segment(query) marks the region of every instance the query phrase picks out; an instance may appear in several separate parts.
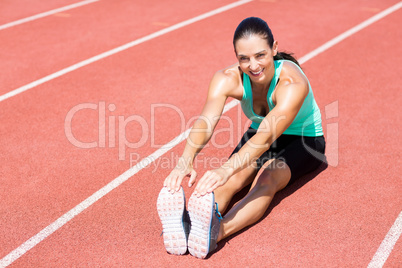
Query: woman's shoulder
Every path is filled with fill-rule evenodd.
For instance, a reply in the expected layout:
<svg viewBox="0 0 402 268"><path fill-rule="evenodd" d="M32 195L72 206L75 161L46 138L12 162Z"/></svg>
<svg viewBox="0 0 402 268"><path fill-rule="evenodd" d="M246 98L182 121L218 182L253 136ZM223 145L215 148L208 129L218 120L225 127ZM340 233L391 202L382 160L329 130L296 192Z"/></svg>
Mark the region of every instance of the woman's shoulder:
<svg viewBox="0 0 402 268"><path fill-rule="evenodd" d="M279 78L278 84L273 93L272 98L273 101L276 105L279 94L286 96L290 94L296 96L300 95L300 97L304 99L307 94L308 94L309 90L309 83L306 76L303 72L300 67L299 67L294 63L290 61L283 61L283 63Z"/></svg>
<svg viewBox="0 0 402 268"><path fill-rule="evenodd" d="M238 64L235 64L230 66L216 72L213 78L219 81L229 84L236 85L240 83L241 81L241 72Z"/></svg>
<svg viewBox="0 0 402 268"><path fill-rule="evenodd" d="M210 90L214 91L217 94L222 94L228 97L232 97L237 99L241 99L243 95L243 89L241 76L241 72L238 64L234 64L224 69L217 71L212 78L210 86Z"/></svg>
<svg viewBox="0 0 402 268"><path fill-rule="evenodd" d="M303 84L307 86L308 88L308 80L304 73L303 72L300 67L293 62L285 60L283 63L279 78L280 78L279 85L286 86L292 84Z"/></svg>

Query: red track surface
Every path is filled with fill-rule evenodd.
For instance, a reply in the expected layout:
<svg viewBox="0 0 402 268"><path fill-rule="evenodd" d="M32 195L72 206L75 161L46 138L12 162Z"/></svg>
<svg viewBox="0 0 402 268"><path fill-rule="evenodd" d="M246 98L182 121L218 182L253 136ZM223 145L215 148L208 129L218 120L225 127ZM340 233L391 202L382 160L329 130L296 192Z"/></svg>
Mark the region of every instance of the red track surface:
<svg viewBox="0 0 402 268"><path fill-rule="evenodd" d="M167 159L182 152L183 142L160 160L166 164L153 173L153 165L141 171L69 222L13 263L15 267L128 266L245 266L362 267L368 264L401 210L402 206L400 173L401 129L399 115L402 49L395 40L401 40L402 11L399 10L350 37L303 65L323 114L324 129L331 124L337 124L339 132L338 149L334 140L328 140L329 151L338 153L339 163L318 174L308 176L278 194L263 221L232 238L207 260L201 261L189 255L180 257L168 255L163 246L160 223L156 211L156 198L165 177L170 171L166 167ZM213 73L235 61L231 45L233 31L240 20L248 16L259 16L269 21L281 48L295 52L299 57L398 1L318 1L307 7L304 1L284 1L254 1L167 34L67 74L0 103L0 162L0 212L2 219L0 226L0 258L6 255L112 180L130 168L130 154L137 154L142 159L156 150L151 143L151 133L155 136L155 144L165 144L182 132L178 113L169 108L159 108L153 118L155 130L151 129L151 105L159 103L171 104L179 108L187 121L201 111L209 80ZM0 95L83 60L166 27L230 3L230 1L174 1L142 2L101 0L95 3L68 11L68 16L51 16L1 31ZM76 148L66 137L64 126L66 116L73 106L85 103L98 104L103 103L116 105L115 111L106 110L105 147L89 149ZM137 149L126 148L125 160L119 160L119 138L115 138L116 146L110 146L108 133L110 117L116 118L116 134L120 115L126 117L138 114L148 123L142 131L139 124L132 122L126 128L127 139L134 142L149 134L144 145ZM197 170L200 177L210 164L207 159L227 156L240 137L238 130L246 124L237 107L225 114L234 120L235 134L231 138L227 131L217 135L220 145L230 141L232 147L206 149ZM98 141L98 109L77 112L72 122L72 132L77 139L87 142ZM48 7L10 4L4 23L72 3L67 1L48 2ZM402 266L400 239L385 264L389 267ZM326 118L325 106L338 101L338 117ZM218 127L230 127L224 120ZM184 188L188 198L192 189Z"/></svg>

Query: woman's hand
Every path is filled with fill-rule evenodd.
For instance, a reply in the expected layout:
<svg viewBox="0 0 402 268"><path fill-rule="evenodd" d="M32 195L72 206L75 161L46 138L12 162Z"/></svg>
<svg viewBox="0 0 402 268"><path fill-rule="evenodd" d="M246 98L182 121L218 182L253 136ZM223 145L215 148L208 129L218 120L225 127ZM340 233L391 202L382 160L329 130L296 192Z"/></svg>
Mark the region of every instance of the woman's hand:
<svg viewBox="0 0 402 268"><path fill-rule="evenodd" d="M231 175L230 170L227 168L220 167L220 168L214 170L208 171L205 173L198 183L194 191L195 194L199 197L208 193L212 192L217 188L225 184Z"/></svg>
<svg viewBox="0 0 402 268"><path fill-rule="evenodd" d="M167 187L170 192L179 191L181 183L182 183L184 177L190 177L189 183L189 187L191 187L194 183L197 175L196 171L193 168L191 163L182 157L180 157L177 166L173 169L164 182L164 187Z"/></svg>

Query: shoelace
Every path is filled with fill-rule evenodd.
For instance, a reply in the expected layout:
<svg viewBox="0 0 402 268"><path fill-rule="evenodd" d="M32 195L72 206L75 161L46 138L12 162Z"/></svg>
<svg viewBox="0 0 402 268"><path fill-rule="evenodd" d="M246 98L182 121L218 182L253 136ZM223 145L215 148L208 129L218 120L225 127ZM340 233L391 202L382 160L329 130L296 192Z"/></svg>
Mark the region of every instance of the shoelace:
<svg viewBox="0 0 402 268"><path fill-rule="evenodd" d="M219 221L220 222L223 218L221 214L218 209L218 204L219 203L215 202L215 214Z"/></svg>

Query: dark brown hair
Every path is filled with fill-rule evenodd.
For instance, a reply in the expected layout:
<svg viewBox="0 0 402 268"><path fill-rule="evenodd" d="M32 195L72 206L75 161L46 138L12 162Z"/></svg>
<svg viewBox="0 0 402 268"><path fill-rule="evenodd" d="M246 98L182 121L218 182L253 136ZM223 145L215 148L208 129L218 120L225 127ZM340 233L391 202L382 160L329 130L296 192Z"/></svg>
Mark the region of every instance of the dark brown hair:
<svg viewBox="0 0 402 268"><path fill-rule="evenodd" d="M265 21L260 18L256 17L250 17L243 20L238 26L235 31L233 39L233 45L235 46L236 41L242 38L246 38L254 35L258 35L262 38L265 39L270 47L271 48L273 47L274 39L272 32L268 25ZM293 57L293 53L283 52L278 52L276 56L274 56L274 60L279 60L283 59L285 60L289 60L295 63L300 66L297 60Z"/></svg>

